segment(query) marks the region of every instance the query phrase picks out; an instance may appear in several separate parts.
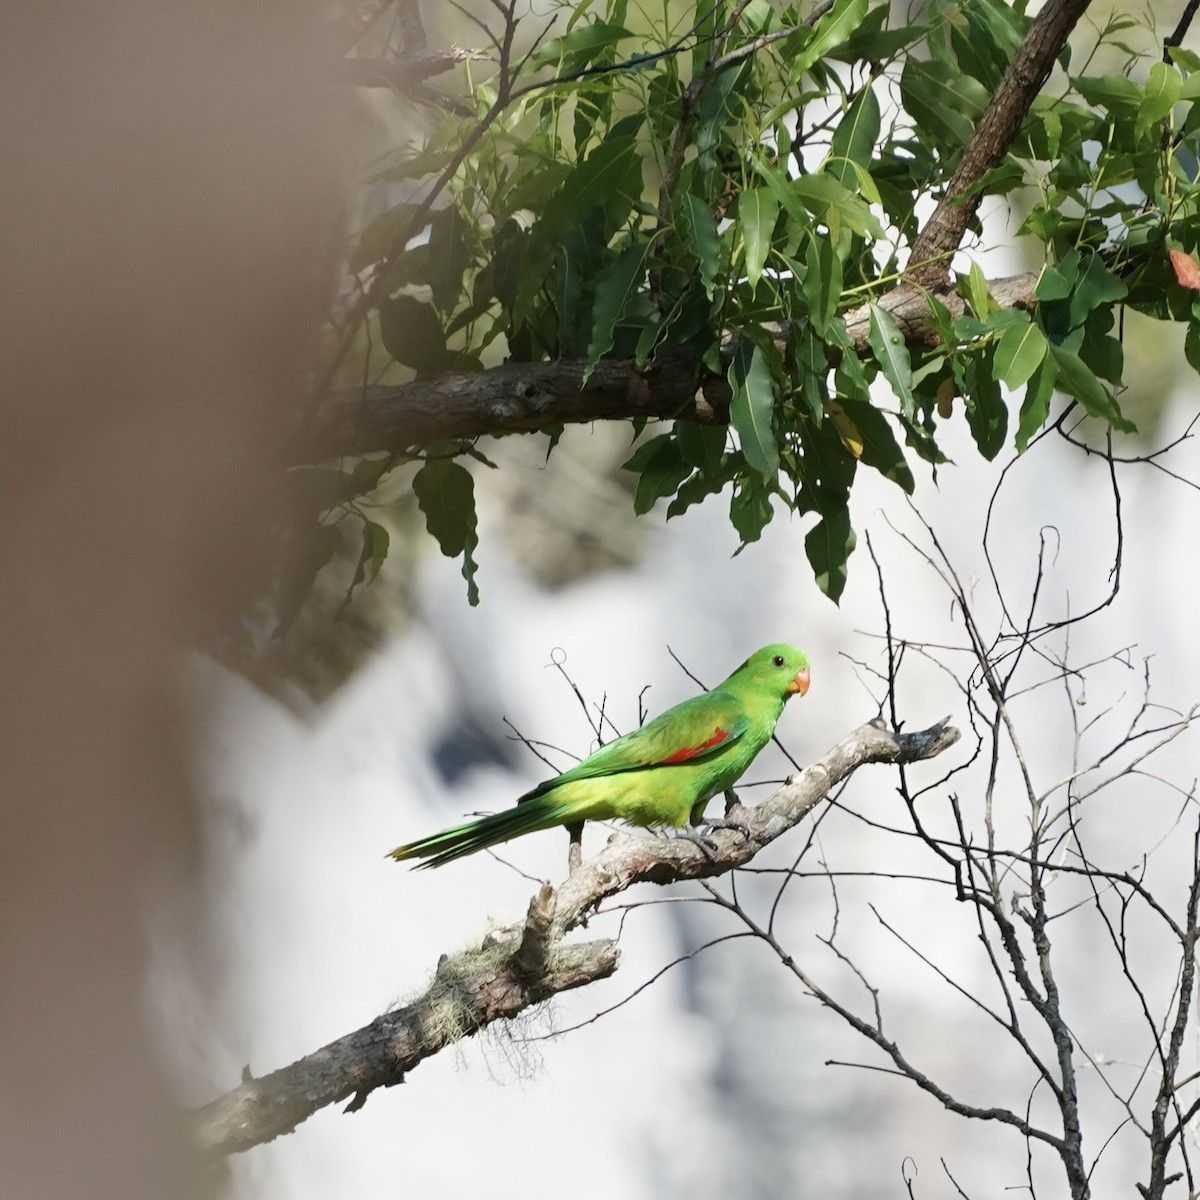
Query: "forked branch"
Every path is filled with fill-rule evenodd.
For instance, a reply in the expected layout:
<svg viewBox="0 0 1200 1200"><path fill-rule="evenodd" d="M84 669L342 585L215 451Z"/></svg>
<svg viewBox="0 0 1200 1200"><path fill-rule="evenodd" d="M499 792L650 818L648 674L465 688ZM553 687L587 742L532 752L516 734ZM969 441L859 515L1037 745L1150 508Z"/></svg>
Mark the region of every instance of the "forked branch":
<svg viewBox="0 0 1200 1200"><path fill-rule="evenodd" d="M543 885L523 922L491 932L480 942L455 955L443 956L427 989L415 999L285 1067L259 1078L251 1077L196 1113L195 1134L204 1153L217 1156L245 1150L289 1132L322 1107L348 1099L347 1112L359 1109L373 1090L404 1082L407 1072L426 1058L501 1019L512 1018L555 995L609 976L618 967L619 951L614 939L602 938L581 943L565 940L607 899L642 881L665 884L727 873L750 861L758 852L801 821L836 785L865 763L914 763L940 754L958 741L959 733L944 720L923 732L894 734L877 721L863 725L816 762L742 815L749 831L715 830L710 855L689 841L616 833L599 853L584 863L556 889Z"/></svg>

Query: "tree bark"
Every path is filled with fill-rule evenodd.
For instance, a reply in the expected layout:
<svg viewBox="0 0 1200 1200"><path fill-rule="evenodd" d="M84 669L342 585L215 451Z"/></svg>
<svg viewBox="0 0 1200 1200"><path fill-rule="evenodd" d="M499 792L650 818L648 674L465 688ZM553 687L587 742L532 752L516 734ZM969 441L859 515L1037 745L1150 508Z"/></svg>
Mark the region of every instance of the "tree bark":
<svg viewBox="0 0 1200 1200"><path fill-rule="evenodd" d="M1091 0L1050 0L1035 18L986 107L939 204L922 229L912 247L906 279L918 287L936 291L945 290L949 279L950 259L961 242L984 194L974 186L1004 158L1034 98L1040 91L1075 26Z"/></svg>
<svg viewBox="0 0 1200 1200"><path fill-rule="evenodd" d="M373 1090L404 1082L408 1071L432 1055L496 1021L511 1018L557 994L611 975L618 966L619 950L607 937L578 944L564 940L606 899L642 881L663 884L724 874L750 861L761 850L798 823L841 781L864 763L912 763L937 756L958 741L959 732L944 720L921 733L894 733L876 721L864 725L758 805L743 812L749 835L733 830L713 831L710 855L690 841L615 833L600 853L580 865L556 890L546 883L532 900L524 922L489 933L483 941L456 955L442 957L431 985L418 999L262 1078L251 1078L196 1113L195 1132L201 1151L213 1157L245 1150L289 1132L323 1106L351 1098L347 1113L359 1109Z"/></svg>
<svg viewBox="0 0 1200 1200"><path fill-rule="evenodd" d="M478 372L451 374L395 386L377 385L332 392L319 406L306 433L295 442L291 457L295 463L310 463L342 456L381 452L400 454L433 442L542 431L562 425L607 420L669 420L682 418L709 425L728 422L729 388L723 378L704 371L695 352L681 347L650 369L641 368L631 359L603 359L588 378L584 360L505 364ZM929 301L924 291L903 284L880 297L878 303L893 313L902 332L912 342L931 340ZM1002 308L1032 308L1037 276L1027 273L988 282L991 294ZM846 313L847 328L857 350L868 349L869 304ZM955 291L939 298L955 318L963 314L966 305Z"/></svg>

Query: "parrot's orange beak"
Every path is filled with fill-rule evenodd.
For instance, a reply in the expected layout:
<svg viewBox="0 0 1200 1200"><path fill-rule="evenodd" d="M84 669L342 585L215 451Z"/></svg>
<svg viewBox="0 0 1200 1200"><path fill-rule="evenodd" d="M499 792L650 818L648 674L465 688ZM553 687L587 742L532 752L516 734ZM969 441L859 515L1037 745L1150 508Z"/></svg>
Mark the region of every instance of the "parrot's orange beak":
<svg viewBox="0 0 1200 1200"><path fill-rule="evenodd" d="M798 693L802 696L806 694L809 689L810 683L810 675L808 667L804 667L796 674L794 678L789 684L787 689L790 694Z"/></svg>

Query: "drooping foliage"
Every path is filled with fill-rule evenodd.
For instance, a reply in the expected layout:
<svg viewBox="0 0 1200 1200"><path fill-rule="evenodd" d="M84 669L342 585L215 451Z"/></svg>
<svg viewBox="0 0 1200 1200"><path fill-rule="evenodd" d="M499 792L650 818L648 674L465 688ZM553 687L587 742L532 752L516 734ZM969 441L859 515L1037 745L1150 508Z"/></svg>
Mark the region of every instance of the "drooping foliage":
<svg viewBox="0 0 1200 1200"><path fill-rule="evenodd" d="M668 518L720 493L743 543L755 540L777 510L809 515L805 545L818 585L836 601L855 540L847 499L862 466L912 492L918 466L945 462L938 440L944 423L965 420L981 455L990 460L1009 445L1023 452L1063 399L1117 432L1134 428L1121 412L1123 307L1187 325L1187 361L1200 370L1199 268L1200 58L1128 16L1079 27L1001 158L966 193L1012 198L1011 240L1028 255L1036 279L1001 293L975 260L980 226L974 220L942 293L927 291L923 332L894 315L893 298L926 214L945 189L1032 20L1024 1L968 0L924 6L920 23L906 23L888 2L840 0L818 6L710 0L652 10L617 0L560 6L552 25L497 2L482 12L495 43L461 66L461 94L438 109L425 135L386 154L369 175L374 195L388 197L348 249L346 299L325 380L329 388L484 370L499 362L578 361L585 380L602 359L630 359L646 374L674 353L715 399L716 417L651 427L625 466L638 475L634 504L639 514L666 500ZM423 459L412 486L444 552L462 556L473 599L476 532L470 474L454 460L473 445L443 441L388 449L391 463ZM368 521L362 561L377 571L385 545Z"/></svg>

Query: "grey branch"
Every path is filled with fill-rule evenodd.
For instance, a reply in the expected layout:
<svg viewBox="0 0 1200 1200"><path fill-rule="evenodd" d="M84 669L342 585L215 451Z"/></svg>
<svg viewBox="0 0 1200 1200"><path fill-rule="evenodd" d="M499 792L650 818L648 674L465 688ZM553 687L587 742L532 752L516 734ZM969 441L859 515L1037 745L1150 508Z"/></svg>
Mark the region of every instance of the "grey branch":
<svg viewBox="0 0 1200 1200"><path fill-rule="evenodd" d="M292 460L305 463L338 457L384 451L398 454L435 441L469 440L480 436L544 430L560 425L606 420L664 420L684 418L703 424L722 424L728 421L729 390L724 379L703 372L697 353L685 347L672 351L651 369L640 368L632 359L602 359L588 377L584 360L505 364L478 372L449 374L396 386L376 385L331 392L320 405L307 431L293 449ZM930 340L929 307L925 293L906 284L881 296L879 303L893 313L902 332L913 341ZM1032 308L1036 276L1029 273L988 282L992 297L1004 308ZM846 313L847 327L857 349L868 348L869 305ZM962 315L965 305L955 291L939 297L955 318Z"/></svg>
<svg viewBox="0 0 1200 1200"><path fill-rule="evenodd" d="M477 52L456 47L434 51L423 47L411 52L388 58L352 56L339 60L338 69L341 80L354 86L366 88L386 87L406 92L413 84L449 70L454 66L475 56Z"/></svg>
<svg viewBox="0 0 1200 1200"><path fill-rule="evenodd" d="M452 374L402 385L357 388L329 395L293 456L301 462L379 451L399 452L434 441L468 439L483 435L536 431L563 424L630 418L659 419L683 416L707 422L727 420L726 414L699 398L699 357L687 348L672 353L651 371L640 370L632 360L603 359L588 378L583 360L534 363L508 363L480 372Z"/></svg>
<svg viewBox="0 0 1200 1200"><path fill-rule="evenodd" d="M491 932L481 943L453 957L443 957L428 988L415 1001L376 1017L371 1023L262 1078L250 1078L196 1113L196 1136L203 1152L216 1156L242 1151L288 1133L322 1107L349 1099L347 1113L362 1107L371 1091L405 1082L406 1073L426 1058L499 1019L509 1018L562 992L609 976L616 968L620 952L610 938L554 947L544 962L533 961L522 925L512 929Z"/></svg>
<svg viewBox="0 0 1200 1200"><path fill-rule="evenodd" d="M203 1153L215 1157L243 1151L287 1133L322 1107L348 1099L347 1113L359 1109L373 1090L404 1082L407 1072L431 1055L501 1019L514 1017L559 993L605 978L616 970L620 954L613 940L605 938L579 943L565 940L604 900L641 881L664 884L726 873L750 861L759 851L802 820L839 783L865 763L908 764L937 756L957 742L960 733L946 720L915 734L891 732L878 720L861 726L819 760L744 814L750 837L733 830L713 831L711 858L689 841L619 833L555 889L545 884L533 899L523 923L490 932L483 941L454 956L443 956L428 988L415 999L293 1063L260 1078L251 1078L195 1113L195 1135Z"/></svg>

